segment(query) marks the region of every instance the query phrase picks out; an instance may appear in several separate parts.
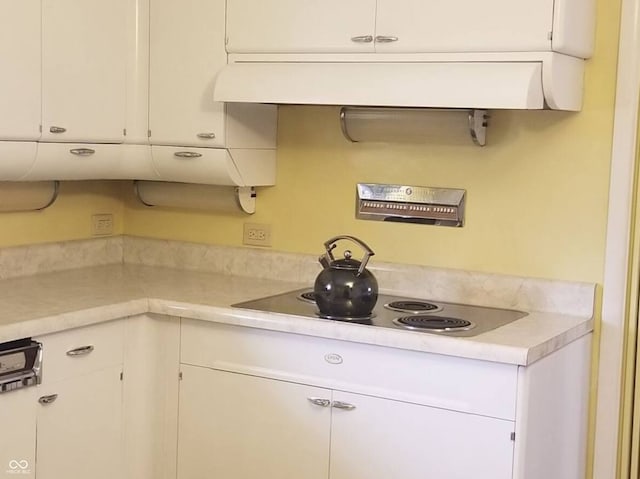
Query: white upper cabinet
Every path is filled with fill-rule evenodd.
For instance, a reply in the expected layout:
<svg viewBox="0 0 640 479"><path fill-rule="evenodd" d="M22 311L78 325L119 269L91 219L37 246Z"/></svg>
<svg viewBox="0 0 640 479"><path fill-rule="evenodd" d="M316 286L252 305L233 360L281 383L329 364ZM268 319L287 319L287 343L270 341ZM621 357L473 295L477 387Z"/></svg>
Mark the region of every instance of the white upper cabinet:
<svg viewBox="0 0 640 479"><path fill-rule="evenodd" d="M36 140L40 137L41 93L41 48L40 25L40 0L0 0L0 73L0 124L0 140Z"/></svg>
<svg viewBox="0 0 640 479"><path fill-rule="evenodd" d="M281 53L304 52L373 52L373 32L375 24L376 0L268 0L256 2L255 0L228 0L227 13L227 50L231 53L258 52Z"/></svg>
<svg viewBox="0 0 640 479"><path fill-rule="evenodd" d="M592 54L595 13L594 0L453 0L356 0L348 2L333 0L322 2L318 0L268 0L257 2L250 0L228 0L227 30L228 40L227 49L229 53L446 53L521 52L555 52L585 58Z"/></svg>
<svg viewBox="0 0 640 479"><path fill-rule="evenodd" d="M225 147L225 131L224 104L213 102L213 88L218 71L228 63L225 48L225 0L187 0L180 2L172 0L150 0L150 92L149 120L151 144L159 145Z"/></svg>
<svg viewBox="0 0 640 479"><path fill-rule="evenodd" d="M436 1L414 0L377 0L376 52L476 52L499 51L548 51L551 47L551 37L554 0L486 0L480 1L458 0Z"/></svg>
<svg viewBox="0 0 640 479"><path fill-rule="evenodd" d="M42 109L43 139L49 141L107 143L121 143L125 137L127 43L126 28L127 0L42 0L42 59L43 105Z"/></svg>

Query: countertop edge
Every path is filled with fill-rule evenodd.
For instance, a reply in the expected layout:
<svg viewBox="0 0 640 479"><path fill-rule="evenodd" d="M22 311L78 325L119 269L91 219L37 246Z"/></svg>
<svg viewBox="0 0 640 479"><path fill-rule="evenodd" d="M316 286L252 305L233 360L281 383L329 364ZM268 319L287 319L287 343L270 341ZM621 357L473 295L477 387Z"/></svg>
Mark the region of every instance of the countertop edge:
<svg viewBox="0 0 640 479"><path fill-rule="evenodd" d="M376 328L362 325L356 325L339 322L329 322L325 320L230 308L195 304L157 298L149 298L149 309L150 313L252 328L366 344L378 346L501 363L527 366L592 331L592 320L585 320L548 340L538 345L523 347L458 338L420 334L407 331Z"/></svg>

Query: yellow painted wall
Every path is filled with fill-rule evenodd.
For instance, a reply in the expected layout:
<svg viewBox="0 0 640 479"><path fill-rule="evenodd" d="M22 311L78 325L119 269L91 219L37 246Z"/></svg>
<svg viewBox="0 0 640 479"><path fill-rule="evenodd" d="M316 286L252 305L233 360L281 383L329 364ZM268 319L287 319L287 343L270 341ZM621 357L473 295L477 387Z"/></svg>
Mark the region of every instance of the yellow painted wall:
<svg viewBox="0 0 640 479"><path fill-rule="evenodd" d="M43 211L28 212L0 213L0 247L14 246L50 242L91 238L91 215L101 213L114 213L114 234L122 234L124 230L122 192L123 184L116 182L108 182L88 181L86 182L62 182L58 199L53 205Z"/></svg>
<svg viewBox="0 0 640 479"><path fill-rule="evenodd" d="M63 182L59 200L49 209L38 213L0 213L0 247L90 237L90 214L114 211L116 233L229 245L240 245L244 221L272 224L273 250L319 254L323 241L334 234L347 233L361 237L372 246L381 260L561 279L602 282L619 8L618 1L599 0L596 56L588 62L584 106L582 113L493 111L487 147L479 148L467 143L414 145L370 144L349 144L340 134L336 107L281 107L279 119L278 179L275 187L259 189L257 212L253 217L143 208L132 198L127 185L114 182ZM464 229L370 222L354 219L354 191L356 182L381 182L463 188L468 191L467 221Z"/></svg>
<svg viewBox="0 0 640 479"><path fill-rule="evenodd" d="M493 111L485 149L462 142L456 146L441 144L413 145L350 144L341 137L337 108L288 106L280 108L279 122L277 186L258 190L257 213L251 217L141 208L129 195L126 201L126 232L135 235L228 245L241 245L243 222L269 223L272 227L273 249L292 252L321 253L323 241L335 234L353 234L369 242L380 260L549 278L602 282L619 13L618 1L599 0L596 54L587 67L584 110L579 114L551 111ZM371 182L463 188L468 192L466 224L463 229L373 222L354 219L354 198L356 182Z"/></svg>

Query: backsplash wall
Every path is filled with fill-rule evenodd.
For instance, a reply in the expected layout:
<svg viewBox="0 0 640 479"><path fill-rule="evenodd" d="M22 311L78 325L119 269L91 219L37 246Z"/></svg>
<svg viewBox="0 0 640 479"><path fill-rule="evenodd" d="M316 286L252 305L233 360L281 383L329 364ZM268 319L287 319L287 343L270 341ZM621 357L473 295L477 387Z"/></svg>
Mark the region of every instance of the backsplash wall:
<svg viewBox="0 0 640 479"><path fill-rule="evenodd" d="M30 212L0 213L0 247L17 246L91 238L92 214L112 213L114 217L114 234L118 235L123 233L123 205L122 198L123 184L119 182L95 181L84 181L80 182L61 182L59 195L55 203L45 210Z"/></svg>

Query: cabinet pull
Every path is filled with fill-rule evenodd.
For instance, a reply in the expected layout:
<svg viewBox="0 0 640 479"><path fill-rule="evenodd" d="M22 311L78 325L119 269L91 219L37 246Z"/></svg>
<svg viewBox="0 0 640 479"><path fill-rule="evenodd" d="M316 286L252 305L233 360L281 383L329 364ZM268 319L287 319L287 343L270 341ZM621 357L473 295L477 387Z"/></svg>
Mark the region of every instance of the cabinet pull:
<svg viewBox="0 0 640 479"><path fill-rule="evenodd" d="M390 43L395 42L399 40L399 38L395 36L376 36L375 41L378 43Z"/></svg>
<svg viewBox="0 0 640 479"><path fill-rule="evenodd" d="M215 139L216 137L215 133L198 133L197 136L198 138L203 139Z"/></svg>
<svg viewBox="0 0 640 479"><path fill-rule="evenodd" d="M369 35L363 35L361 36L355 36L351 38L351 41L357 43L370 43L374 40L373 36Z"/></svg>
<svg viewBox="0 0 640 479"><path fill-rule="evenodd" d="M53 394L51 395L43 396L38 399L39 404L46 405L51 404L57 400L58 394Z"/></svg>
<svg viewBox="0 0 640 479"><path fill-rule="evenodd" d="M91 353L94 349L94 345L87 345L89 346L85 346L72 349L66 352L67 355L73 357L87 355Z"/></svg>
<svg viewBox="0 0 640 479"><path fill-rule="evenodd" d="M78 148L74 149L71 149L70 152L71 153L78 156L90 156L94 154L95 154L95 150L88 148Z"/></svg>
<svg viewBox="0 0 640 479"><path fill-rule="evenodd" d="M66 128L63 127L53 126L48 130L52 133L62 133L66 132Z"/></svg>
<svg viewBox="0 0 640 479"><path fill-rule="evenodd" d="M352 404L340 401L333 401L332 406L333 408L350 411L356 409L356 406Z"/></svg>
<svg viewBox="0 0 640 479"><path fill-rule="evenodd" d="M308 401L315 405L323 407L328 407L331 405L331 401L328 399L319 398L313 397L307 397Z"/></svg>
<svg viewBox="0 0 640 479"><path fill-rule="evenodd" d="M195 152L181 151L183 152L177 152L173 155L179 158L184 158L188 159L193 158L198 158L202 156L202 154Z"/></svg>

